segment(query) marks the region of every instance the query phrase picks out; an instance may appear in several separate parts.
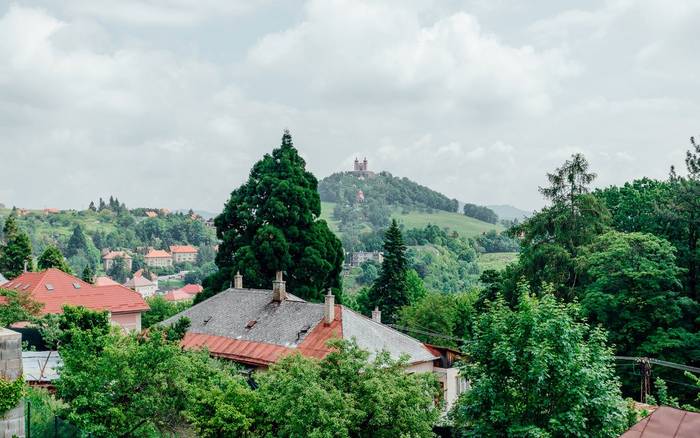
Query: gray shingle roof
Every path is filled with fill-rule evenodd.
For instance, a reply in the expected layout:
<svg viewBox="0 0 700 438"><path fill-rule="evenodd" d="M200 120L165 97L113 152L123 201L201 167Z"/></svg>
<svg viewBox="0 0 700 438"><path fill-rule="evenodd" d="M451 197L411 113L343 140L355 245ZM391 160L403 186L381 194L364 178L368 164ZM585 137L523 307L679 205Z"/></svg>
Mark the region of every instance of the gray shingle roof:
<svg viewBox="0 0 700 438"><path fill-rule="evenodd" d="M234 339L262 342L292 347L300 343L304 338L323 318L323 305L306 302L292 295L286 300L280 303L272 301L272 290L228 289L164 321L163 324L171 324L181 317L188 317L191 322L190 332L222 336ZM254 321L252 327L246 328Z"/></svg>

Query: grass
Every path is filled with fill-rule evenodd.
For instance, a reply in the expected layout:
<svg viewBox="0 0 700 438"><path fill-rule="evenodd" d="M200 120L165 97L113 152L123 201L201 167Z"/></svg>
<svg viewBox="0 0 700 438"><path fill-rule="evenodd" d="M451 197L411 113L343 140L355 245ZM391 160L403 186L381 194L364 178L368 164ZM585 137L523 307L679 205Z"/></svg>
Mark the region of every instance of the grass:
<svg viewBox="0 0 700 438"><path fill-rule="evenodd" d="M515 252L505 252L503 253L490 253L480 254L477 263L481 271L491 269L499 271L504 269L509 264L517 260L519 254Z"/></svg>
<svg viewBox="0 0 700 438"><path fill-rule="evenodd" d="M503 231L502 225L491 224L468 217L461 214L435 210L431 213L416 211L412 211L407 214L402 214L401 209L396 208L392 213L392 217L407 228L422 228L429 224L431 224L454 231L465 237L474 237L490 230ZM327 221L332 231L339 235L338 227L339 221L332 220L332 213L336 203L326 202L322 202L322 210L321 217Z"/></svg>

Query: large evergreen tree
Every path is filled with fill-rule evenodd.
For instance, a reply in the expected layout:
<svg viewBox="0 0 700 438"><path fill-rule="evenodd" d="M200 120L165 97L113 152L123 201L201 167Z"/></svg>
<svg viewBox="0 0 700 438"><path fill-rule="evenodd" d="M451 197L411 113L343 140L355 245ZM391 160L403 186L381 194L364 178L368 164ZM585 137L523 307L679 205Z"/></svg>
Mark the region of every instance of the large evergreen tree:
<svg viewBox="0 0 700 438"><path fill-rule="evenodd" d="M239 271L243 274L246 287L269 288L276 271L285 271L288 290L305 299L320 300L326 288L335 288L340 295L340 276L344 256L341 243L328 227L327 223L319 218L321 211L316 178L305 169L305 162L294 147L290 133L285 130L281 146L265 156L253 166L248 181L233 191L223 211L215 220L217 235L221 240L216 260L219 271L204 281L206 292L198 295L197 300L201 300L228 287L234 274Z"/></svg>
<svg viewBox="0 0 700 438"><path fill-rule="evenodd" d="M70 257L78 254L82 251L86 254L88 254L89 250L87 237L86 237L80 224L76 224L73 230L73 232L67 244L65 253L66 257Z"/></svg>
<svg viewBox="0 0 700 438"><path fill-rule="evenodd" d="M410 303L410 298L407 278L408 264L406 257L406 248L401 231L396 220L392 220L390 227L386 230L384 245L383 260L379 276L375 281L368 293L369 308L378 307L382 312L382 320L387 323L394 323L398 316L398 309Z"/></svg>
<svg viewBox="0 0 700 438"><path fill-rule="evenodd" d="M39 270L44 270L52 268L60 269L60 270L72 275L72 271L61 251L56 247L50 244L38 258L38 266Z"/></svg>
<svg viewBox="0 0 700 438"><path fill-rule="evenodd" d="M11 279L20 275L26 267L31 271L32 265L32 249L30 240L27 234L18 228L15 217L12 213L7 219L4 226L3 231L5 242L4 246L0 246L0 273Z"/></svg>

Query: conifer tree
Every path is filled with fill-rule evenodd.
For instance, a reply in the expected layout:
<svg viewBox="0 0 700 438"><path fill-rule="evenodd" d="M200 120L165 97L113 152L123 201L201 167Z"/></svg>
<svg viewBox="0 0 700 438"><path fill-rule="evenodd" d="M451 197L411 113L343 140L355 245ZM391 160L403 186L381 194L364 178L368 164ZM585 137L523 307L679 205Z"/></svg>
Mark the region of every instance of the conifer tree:
<svg viewBox="0 0 700 438"><path fill-rule="evenodd" d="M387 323L393 323L397 317L400 308L410 303L407 278L408 264L405 253L406 248L401 231L395 218L385 234L383 260L379 277L375 281L369 292L368 297L370 308L378 307L382 312L382 320Z"/></svg>
<svg viewBox="0 0 700 438"><path fill-rule="evenodd" d="M49 245L40 256L38 260L38 266L39 270L44 270L52 268L60 269L60 270L72 275L72 271L61 251L55 246Z"/></svg>
<svg viewBox="0 0 700 438"><path fill-rule="evenodd" d="M82 280L88 283L93 284L95 279L95 271L93 267L90 263L88 263L83 270L81 277Z"/></svg>
<svg viewBox="0 0 700 438"><path fill-rule="evenodd" d="M5 223L3 231L5 241L5 245L0 248L0 272L6 277L10 279L14 278L22 274L26 266L29 271L33 266L31 258L32 254L32 250L31 243L27 234L19 229L17 224L15 215L11 214Z"/></svg>
<svg viewBox="0 0 700 438"><path fill-rule="evenodd" d="M95 211L97 210L95 206L95 205L94 201L91 201L88 208L89 210L94 212Z"/></svg>
<svg viewBox="0 0 700 438"><path fill-rule="evenodd" d="M84 233L80 224L76 224L73 230L73 232L67 244L66 251L66 257L71 257L78 254L82 251L86 254L88 254L88 243L86 235Z"/></svg>
<svg viewBox="0 0 700 438"><path fill-rule="evenodd" d="M290 133L285 130L281 146L265 156L253 166L248 181L233 191L223 211L215 220L217 235L222 242L215 260L220 270L204 282L205 292L197 295L198 302L228 287L234 274L239 271L244 276L247 287L269 288L277 270L285 271L288 291L305 299L320 300L326 288L336 288L336 294L340 294L340 276L344 256L341 243L328 227L327 223L319 218L321 213L317 179L305 169L305 163L293 145Z"/></svg>

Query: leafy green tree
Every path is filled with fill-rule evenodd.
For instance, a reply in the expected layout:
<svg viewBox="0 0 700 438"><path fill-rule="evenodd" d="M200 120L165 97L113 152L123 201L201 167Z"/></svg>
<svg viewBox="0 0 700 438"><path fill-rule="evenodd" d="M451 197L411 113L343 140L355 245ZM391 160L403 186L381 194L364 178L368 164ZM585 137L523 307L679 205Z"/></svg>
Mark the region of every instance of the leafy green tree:
<svg viewBox="0 0 700 438"><path fill-rule="evenodd" d="M26 321L30 321L38 316L44 304L35 301L28 292L4 289L0 288L0 317L0 327L7 327L17 322Z"/></svg>
<svg viewBox="0 0 700 438"><path fill-rule="evenodd" d="M618 437L627 427L624 403L620 394L619 384L614 374L614 362L602 330L589 328L586 323L576 322L579 312L575 306L560 303L549 293L539 298L528 295L526 286L516 310L511 309L500 299L492 303L489 309L478 318L473 336L467 339L465 352L469 360L460 368L464 377L471 382L471 389L461 395L451 414L456 428L464 436L485 437Z"/></svg>
<svg viewBox="0 0 700 438"><path fill-rule="evenodd" d="M114 258L113 263L109 270L108 269L107 274L115 281L122 284L126 282L130 274L126 260L122 257L118 256Z"/></svg>
<svg viewBox="0 0 700 438"><path fill-rule="evenodd" d="M81 279L86 282L92 284L94 283L96 274L94 269L92 265L88 264L86 264L84 269L83 270L81 275Z"/></svg>
<svg viewBox="0 0 700 438"><path fill-rule="evenodd" d="M206 292L196 297L199 301L227 287L235 273L240 271L250 287L269 288L276 271L285 271L288 289L304 299L320 300L325 289L334 288L340 293L340 276L344 255L340 242L330 230L324 220L320 220L320 200L317 191L317 179L305 169L305 163L294 147L290 133L285 130L281 146L254 165L247 182L232 192L223 212L215 220L218 237L222 240L216 259L219 271L205 282Z"/></svg>
<svg viewBox="0 0 700 438"><path fill-rule="evenodd" d="M691 361L699 355L700 336L687 336L693 329L693 323L688 314L696 314L698 304L679 293L681 289L681 270L677 267L673 247L668 241L649 234L609 232L600 236L591 244L583 249L577 260L584 287L581 293L581 304L591 323L600 324L608 330L610 340L614 343L617 354L631 356L643 355L685 362ZM686 346L684 339L692 343Z"/></svg>
<svg viewBox="0 0 700 438"><path fill-rule="evenodd" d="M3 230L5 245L0 247L0 272L6 277L10 279L17 277L24 272L25 265L29 271L32 267L32 249L29 237L26 233L20 230L16 222L16 216L12 213L6 220Z"/></svg>
<svg viewBox="0 0 700 438"><path fill-rule="evenodd" d="M407 275L408 269L408 263L406 257L406 249L401 231L396 220L393 220L385 235L383 260L379 276L369 291L368 302L370 309L377 307L382 311L382 318L388 323L393 323L397 317L397 313L400 308L410 303L411 298L408 291Z"/></svg>
<svg viewBox="0 0 700 438"><path fill-rule="evenodd" d="M150 309L142 315L142 325L144 329L152 326L190 307L191 303L187 301L183 302L170 302L164 299L162 296L157 295L146 299Z"/></svg>
<svg viewBox="0 0 700 438"><path fill-rule="evenodd" d="M466 203L463 208L464 215L486 222L493 224L498 223L498 217L496 213L488 207L475 205L475 204Z"/></svg>
<svg viewBox="0 0 700 438"><path fill-rule="evenodd" d="M69 274L72 274L72 271L65 258L61 252L57 247L53 246L48 246L40 256L38 260L38 266L39 270L44 270L52 268L60 269L60 270Z"/></svg>

